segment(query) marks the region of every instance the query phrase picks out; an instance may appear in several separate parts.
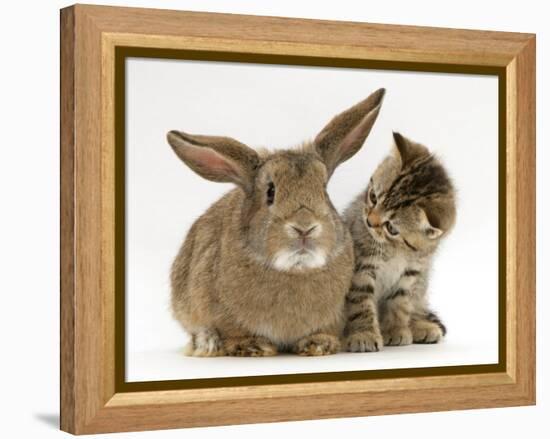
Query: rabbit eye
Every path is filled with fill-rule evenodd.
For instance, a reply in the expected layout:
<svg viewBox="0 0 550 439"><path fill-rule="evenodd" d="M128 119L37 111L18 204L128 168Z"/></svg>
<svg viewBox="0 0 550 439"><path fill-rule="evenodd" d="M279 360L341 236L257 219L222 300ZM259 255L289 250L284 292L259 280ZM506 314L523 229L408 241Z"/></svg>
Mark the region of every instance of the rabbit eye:
<svg viewBox="0 0 550 439"><path fill-rule="evenodd" d="M275 187L273 183L271 181L268 185L267 194L267 203L268 205L272 205L274 201L275 193Z"/></svg>
<svg viewBox="0 0 550 439"><path fill-rule="evenodd" d="M376 205L377 201L377 197L373 189L371 187L369 194L369 198L372 204L375 205Z"/></svg>
<svg viewBox="0 0 550 439"><path fill-rule="evenodd" d="M390 235L395 236L399 234L399 231L393 226L391 222L387 221L385 224L386 229Z"/></svg>

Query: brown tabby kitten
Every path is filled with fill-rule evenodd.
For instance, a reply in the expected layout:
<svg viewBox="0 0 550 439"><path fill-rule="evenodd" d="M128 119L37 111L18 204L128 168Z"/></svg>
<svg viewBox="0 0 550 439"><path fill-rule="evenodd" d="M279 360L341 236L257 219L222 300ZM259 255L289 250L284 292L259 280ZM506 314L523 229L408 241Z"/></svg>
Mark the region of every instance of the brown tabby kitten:
<svg viewBox="0 0 550 439"><path fill-rule="evenodd" d="M353 238L356 264L352 284L346 300L347 323L344 340L345 350L356 352L377 351L384 345L407 345L413 343L436 343L446 334L446 328L439 319L429 308L426 296L431 261L440 241L451 229L455 221L455 192L451 181L441 163L423 146L394 132L396 150L381 163L373 175L367 188L345 211L344 220L351 232Z"/></svg>

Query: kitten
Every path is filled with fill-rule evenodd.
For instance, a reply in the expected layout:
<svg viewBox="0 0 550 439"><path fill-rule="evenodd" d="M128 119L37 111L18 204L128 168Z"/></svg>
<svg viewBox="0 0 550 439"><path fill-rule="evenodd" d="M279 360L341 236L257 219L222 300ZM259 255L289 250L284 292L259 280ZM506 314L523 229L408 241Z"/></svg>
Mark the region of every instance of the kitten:
<svg viewBox="0 0 550 439"><path fill-rule="evenodd" d="M345 211L344 220L354 239L355 271L346 302L347 323L344 342L345 349L354 352L377 351L384 345L407 345L413 343L437 343L446 333L446 328L436 315L430 310L426 295L431 261L441 239L448 234L454 224L456 213L454 188L442 164L425 147L394 132L395 152L383 160L374 173L367 188Z"/></svg>

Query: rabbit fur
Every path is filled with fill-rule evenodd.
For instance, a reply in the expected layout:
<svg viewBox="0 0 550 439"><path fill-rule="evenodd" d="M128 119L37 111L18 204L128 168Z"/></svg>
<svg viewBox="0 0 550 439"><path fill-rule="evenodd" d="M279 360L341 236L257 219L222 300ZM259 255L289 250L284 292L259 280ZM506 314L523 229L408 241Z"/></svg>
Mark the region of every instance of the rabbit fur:
<svg viewBox="0 0 550 439"><path fill-rule="evenodd" d="M212 205L192 226L172 265L171 276L173 315L191 336L185 353L196 356L271 356L283 350L303 355L327 355L341 350L339 340L345 325L344 306L353 271L353 247L350 235L328 197L326 185L335 168L353 155L361 148L378 115L385 91L380 88L364 100L332 119L313 141L305 143L294 149L259 153L234 139L224 137L192 135L179 131L169 131L167 138L177 156L196 173L209 180L235 183L236 187Z"/></svg>

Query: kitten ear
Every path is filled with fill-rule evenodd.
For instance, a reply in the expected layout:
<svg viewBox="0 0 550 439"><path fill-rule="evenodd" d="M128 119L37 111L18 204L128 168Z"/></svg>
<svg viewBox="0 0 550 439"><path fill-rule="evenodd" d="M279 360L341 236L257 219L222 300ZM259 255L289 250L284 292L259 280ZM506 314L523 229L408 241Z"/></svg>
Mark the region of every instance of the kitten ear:
<svg viewBox="0 0 550 439"><path fill-rule="evenodd" d="M422 145L412 141L403 136L397 132L393 132L393 136L402 164L402 168L404 168L418 158L425 155L429 154L429 150Z"/></svg>
<svg viewBox="0 0 550 439"><path fill-rule="evenodd" d="M432 226L428 226L428 227L424 229L424 231L426 235L429 239L436 239L440 237L443 233L444 232L440 229L436 228Z"/></svg>
<svg viewBox="0 0 550 439"><path fill-rule="evenodd" d="M424 208L421 211L421 229L425 235L429 239L434 240L438 238L443 234L443 230L437 227L439 225L439 221L432 211L431 212Z"/></svg>
<svg viewBox="0 0 550 439"><path fill-rule="evenodd" d="M453 199L451 198L445 201L429 203L429 205L421 205L420 218L421 228L425 234L430 239L436 239L453 228L456 216L456 208Z"/></svg>

